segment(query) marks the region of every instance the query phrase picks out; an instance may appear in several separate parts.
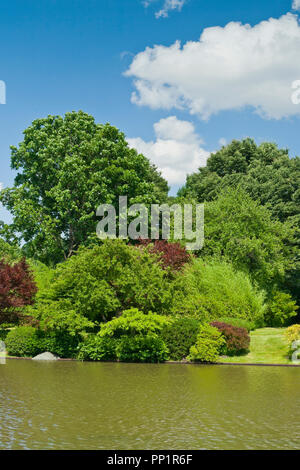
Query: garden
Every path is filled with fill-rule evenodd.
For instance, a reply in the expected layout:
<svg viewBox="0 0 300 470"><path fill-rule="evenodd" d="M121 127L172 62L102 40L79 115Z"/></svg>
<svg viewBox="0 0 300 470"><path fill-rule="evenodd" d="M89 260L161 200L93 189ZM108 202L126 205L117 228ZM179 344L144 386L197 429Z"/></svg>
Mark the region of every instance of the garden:
<svg viewBox="0 0 300 470"><path fill-rule="evenodd" d="M206 167L189 176L176 197L168 197L168 184L147 158L128 147L124 134L108 124L96 124L93 117L82 112L71 112L62 117L52 116L34 121L24 132L24 138L18 147L12 147L11 164L17 173L14 186L0 191L0 201L12 213L13 222L0 226L0 339L6 343L8 357L32 357L47 351L59 357L87 361L107 361L155 363L169 361L193 363L291 363L295 341L300 340L300 329L297 314L300 297L299 275L300 213L300 158L290 159L287 152L270 143L257 144L250 139L234 141L210 156ZM205 245L200 251L187 251L184 240L118 239L99 240L96 235L96 209L100 203L116 204L121 195L127 195L130 203L159 204L205 204Z"/></svg>

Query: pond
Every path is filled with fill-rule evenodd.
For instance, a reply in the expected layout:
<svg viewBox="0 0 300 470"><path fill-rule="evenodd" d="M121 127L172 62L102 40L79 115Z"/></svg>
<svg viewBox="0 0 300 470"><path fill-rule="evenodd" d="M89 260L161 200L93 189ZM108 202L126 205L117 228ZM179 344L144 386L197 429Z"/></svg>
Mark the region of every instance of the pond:
<svg viewBox="0 0 300 470"><path fill-rule="evenodd" d="M69 362L41 363L28 360L8 360L6 365L0 365L0 449L157 449L296 449L300 447L300 368L240 366L211 366L207 365L94 363Z"/></svg>

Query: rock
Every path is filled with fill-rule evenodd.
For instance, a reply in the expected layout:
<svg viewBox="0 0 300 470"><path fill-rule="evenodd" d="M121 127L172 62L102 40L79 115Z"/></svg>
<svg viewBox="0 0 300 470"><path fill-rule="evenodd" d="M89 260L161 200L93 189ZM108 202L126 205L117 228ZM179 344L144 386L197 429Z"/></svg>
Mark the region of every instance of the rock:
<svg viewBox="0 0 300 470"><path fill-rule="evenodd" d="M53 353L48 352L44 352L44 353L38 355L32 358L32 360L41 361L55 361L59 359L59 358L52 354Z"/></svg>

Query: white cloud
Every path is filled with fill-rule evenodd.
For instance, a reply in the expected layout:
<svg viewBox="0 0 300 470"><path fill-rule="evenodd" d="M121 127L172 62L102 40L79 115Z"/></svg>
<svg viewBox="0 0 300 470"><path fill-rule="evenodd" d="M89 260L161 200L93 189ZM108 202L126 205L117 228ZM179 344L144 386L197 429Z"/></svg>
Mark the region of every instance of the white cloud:
<svg viewBox="0 0 300 470"><path fill-rule="evenodd" d="M161 171L164 178L172 185L184 184L186 175L195 171L201 166L205 166L207 158L211 154L202 148L202 141L195 131L194 125L190 122L177 119L176 116L171 116L161 120L154 124L154 128L156 140L147 142L140 138L131 138L127 139L130 147L135 149L149 158Z"/></svg>
<svg viewBox="0 0 300 470"><path fill-rule="evenodd" d="M173 10L181 11L182 8L187 1L188 0L164 0L163 5L161 9L155 13L155 17L157 18L164 17L164 18L168 17L169 12ZM142 2L145 8L148 8L151 4L156 2L158 0L145 0Z"/></svg>
<svg viewBox="0 0 300 470"><path fill-rule="evenodd" d="M164 17L168 17L168 15L169 11L174 10L176 10L181 11L181 10L183 6L186 2L186 0L165 0L164 3L163 8L155 14L156 18Z"/></svg>
<svg viewBox="0 0 300 470"><path fill-rule="evenodd" d="M293 2L292 6L293 10L297 10L300 11L300 0L293 0Z"/></svg>
<svg viewBox="0 0 300 470"><path fill-rule="evenodd" d="M198 41L189 41L182 46L178 40L171 46L156 45L136 55L125 75L133 77L136 90L132 95L132 102L138 105L146 105L153 109L188 109L191 114L197 114L204 119L223 110L237 110L250 106L263 117L279 119L285 117L300 114L300 107L293 104L291 100L292 91L291 86L292 82L300 78L300 28L297 15L289 13L278 19L271 18L252 27L235 22L231 22L224 27L213 27L205 29Z"/></svg>

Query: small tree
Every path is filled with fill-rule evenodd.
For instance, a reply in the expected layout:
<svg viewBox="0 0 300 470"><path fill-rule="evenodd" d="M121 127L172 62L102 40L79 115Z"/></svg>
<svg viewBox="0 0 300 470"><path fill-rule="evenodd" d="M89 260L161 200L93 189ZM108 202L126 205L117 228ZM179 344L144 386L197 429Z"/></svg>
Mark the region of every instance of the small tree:
<svg viewBox="0 0 300 470"><path fill-rule="evenodd" d="M6 321L11 322L16 322L22 315L22 308L33 303L37 288L33 278L33 276L24 258L15 264L7 264L3 258L0 262L0 324Z"/></svg>

